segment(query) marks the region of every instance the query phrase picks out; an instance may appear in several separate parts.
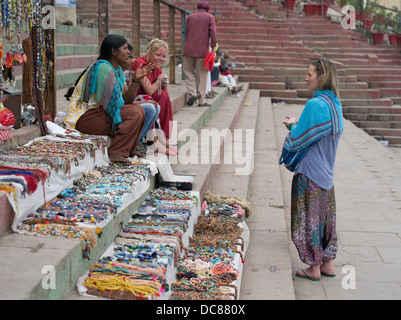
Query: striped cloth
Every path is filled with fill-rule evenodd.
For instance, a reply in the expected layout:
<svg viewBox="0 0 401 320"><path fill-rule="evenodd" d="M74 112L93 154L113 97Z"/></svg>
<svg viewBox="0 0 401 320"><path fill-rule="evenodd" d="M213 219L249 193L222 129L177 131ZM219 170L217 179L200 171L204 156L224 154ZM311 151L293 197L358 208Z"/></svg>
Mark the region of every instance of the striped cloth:
<svg viewBox="0 0 401 320"><path fill-rule="evenodd" d="M330 133L334 135L343 133L343 116L341 103L332 90L319 90L314 93L313 98L307 102L298 122L296 125L292 126L290 131L285 140L283 148L291 152L298 151L319 140Z"/></svg>
<svg viewBox="0 0 401 320"><path fill-rule="evenodd" d="M120 112L121 109L125 103L122 96L124 85L126 80L121 67L119 66L117 70L106 60L98 60L89 67L84 76L83 85L79 102L88 102L93 93L98 104L98 105L103 107L112 120L113 124L113 131L115 131L122 122Z"/></svg>

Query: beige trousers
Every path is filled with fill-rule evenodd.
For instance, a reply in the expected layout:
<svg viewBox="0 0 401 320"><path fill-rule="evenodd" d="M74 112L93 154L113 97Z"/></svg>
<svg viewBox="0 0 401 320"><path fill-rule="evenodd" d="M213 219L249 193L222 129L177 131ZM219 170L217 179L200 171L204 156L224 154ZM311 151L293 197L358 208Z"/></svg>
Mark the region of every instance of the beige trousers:
<svg viewBox="0 0 401 320"><path fill-rule="evenodd" d="M187 91L189 95L193 96L197 96L199 100L199 104L203 104L207 102L205 98L207 81L208 70L204 66L204 62L205 58L199 58L186 56L184 57L183 70L185 75L186 85Z"/></svg>

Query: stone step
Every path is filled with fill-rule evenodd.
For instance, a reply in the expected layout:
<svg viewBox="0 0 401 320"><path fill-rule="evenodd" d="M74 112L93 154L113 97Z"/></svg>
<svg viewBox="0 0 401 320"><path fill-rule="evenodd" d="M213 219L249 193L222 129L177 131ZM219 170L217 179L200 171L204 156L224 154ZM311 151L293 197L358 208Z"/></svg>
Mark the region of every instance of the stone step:
<svg viewBox="0 0 401 320"><path fill-rule="evenodd" d="M299 98L297 95L297 91L295 90L278 90L270 89L272 90L266 89L260 89L260 95L264 97L271 97L273 102L273 100L278 101L276 100L284 101L287 99L295 99ZM259 87L257 84L253 84L254 87L259 89Z"/></svg>
<svg viewBox="0 0 401 320"><path fill-rule="evenodd" d="M262 68L256 67L256 68L238 67L234 69L236 75L249 75L260 76L264 76L265 70Z"/></svg>
<svg viewBox="0 0 401 320"><path fill-rule="evenodd" d="M364 121L353 120L352 122L356 125L361 128L367 128L371 129L375 128L386 129L401 129L401 121L370 121L362 120ZM348 114L346 118L351 120L351 119Z"/></svg>
<svg viewBox="0 0 401 320"><path fill-rule="evenodd" d="M379 99L341 99L341 102L343 106L368 106L368 107L372 106L387 107L391 107L393 104L392 100L387 98L383 98Z"/></svg>
<svg viewBox="0 0 401 320"><path fill-rule="evenodd" d="M329 53L325 52L326 57L330 59L346 59L348 58L354 61L354 60L359 59L363 60L368 58L369 53L365 52L355 52L349 53L343 52ZM385 59L389 60L390 59L400 59L401 55L394 53L375 53L377 52L373 53L376 55L379 60Z"/></svg>
<svg viewBox="0 0 401 320"><path fill-rule="evenodd" d="M343 104L343 111L344 115L349 114L368 114L375 115L375 116L379 114L390 115L397 115L401 114L401 107L384 106L344 106Z"/></svg>
<svg viewBox="0 0 401 320"><path fill-rule="evenodd" d="M325 41L323 40L319 41L314 41L308 40L302 42L309 47L314 48L318 51L321 52L325 52L325 48L334 48L332 47L339 48L337 47L344 48L351 48L349 47L358 48L364 47L368 45L367 42L364 43L360 41L347 40L343 41Z"/></svg>
<svg viewBox="0 0 401 320"><path fill-rule="evenodd" d="M266 76L254 75L244 74L246 75L241 75L239 76L239 80L243 82L266 82L270 83L275 81L275 77L273 76ZM235 69L234 71L237 75L239 69ZM262 70L263 72L265 71L263 70Z"/></svg>
<svg viewBox="0 0 401 320"><path fill-rule="evenodd" d="M256 56L248 56L236 55L235 59L237 60L235 61L241 61L251 66L254 65L272 65L277 64L298 65L307 66L310 62L310 58L306 58L298 57L298 58L282 56L280 57L276 57Z"/></svg>
<svg viewBox="0 0 401 320"><path fill-rule="evenodd" d="M297 39L293 36L289 35L277 34L261 34L257 31L251 31L243 30L239 32L226 33L228 32L220 33L218 33L218 38L219 42L223 41L224 40L229 40L233 39L238 40L245 40L243 41L249 40L251 34L253 33L258 35L257 39L263 39L263 41L287 41L291 42L293 41L297 41ZM233 36L233 33L235 33L235 36Z"/></svg>
<svg viewBox="0 0 401 320"><path fill-rule="evenodd" d="M385 140L384 136L385 137L392 137L397 139L397 138L401 140L401 128L378 128L374 127L372 128L363 128L365 132L379 140Z"/></svg>
<svg viewBox="0 0 401 320"><path fill-rule="evenodd" d="M369 83L372 88L395 88L393 89L401 88L401 81L386 81L380 82L372 81Z"/></svg>
<svg viewBox="0 0 401 320"><path fill-rule="evenodd" d="M299 82L305 83L306 71L302 74L294 75L282 75L278 74L274 75L276 81L281 82L291 83L296 82L301 83ZM358 82L357 81L357 76L338 76L338 81L340 84L343 83L349 83L349 84Z"/></svg>
<svg viewBox="0 0 401 320"><path fill-rule="evenodd" d="M77 69L81 68L81 70L83 70L97 60L98 56L99 55L80 55L78 56L67 56L57 57L56 64L57 72L64 70Z"/></svg>
<svg viewBox="0 0 401 320"><path fill-rule="evenodd" d="M390 136L374 135L367 132L369 134L379 141L387 141L390 146L395 145L401 145L401 139L400 135L396 136Z"/></svg>
<svg viewBox="0 0 401 320"><path fill-rule="evenodd" d="M279 49L275 47L259 47L251 49L251 46L247 48L246 47L240 48L232 48L223 51L230 54L230 58L234 59L238 56L249 56L251 55L257 57L282 57L284 56L288 58L298 58L319 59L321 56L318 54L311 51L313 50L306 48L295 48L289 52L283 48Z"/></svg>
<svg viewBox="0 0 401 320"><path fill-rule="evenodd" d="M394 96L392 97L386 97L392 100L393 102L393 104L400 105L401 105L401 96L394 97Z"/></svg>
<svg viewBox="0 0 401 320"><path fill-rule="evenodd" d="M401 74L401 69L399 66L393 67L379 68L372 66L374 67L366 68L347 68L347 74L351 74L359 76L374 76L378 75L383 76L400 76Z"/></svg>
<svg viewBox="0 0 401 320"><path fill-rule="evenodd" d="M366 90L370 89L368 83L364 82L339 82L339 89L342 90L346 89L351 90L349 89L362 90ZM293 81L294 82L287 82L287 87L293 89L299 90L300 89L306 89L307 87L305 81L301 82L297 82Z"/></svg>
<svg viewBox="0 0 401 320"><path fill-rule="evenodd" d="M398 89L394 88L381 88L379 89L382 97L389 97L387 98L396 97L401 97L401 87L396 88Z"/></svg>
<svg viewBox="0 0 401 320"><path fill-rule="evenodd" d="M385 47L379 47L375 46L371 45L373 46L369 46L362 48L357 48L353 47L349 48L342 48L341 53L348 54L362 53L385 54L400 54L401 50L397 48L389 47L383 48ZM328 54L334 54L339 52L339 50L335 48L325 48L325 52Z"/></svg>
<svg viewBox="0 0 401 320"><path fill-rule="evenodd" d="M285 83L269 82L251 82L250 84L250 88L253 89L257 89L262 91L266 90L275 91L281 91L286 90L286 85Z"/></svg>
<svg viewBox="0 0 401 320"><path fill-rule="evenodd" d="M392 123L396 123L401 122L401 113L399 114L381 114L359 113L348 113L347 111L346 118L350 120L354 123L366 123L367 128L368 127L385 127ZM359 125L361 127L365 125Z"/></svg>
<svg viewBox="0 0 401 320"><path fill-rule="evenodd" d="M361 59L349 59L345 58L337 59L335 60L341 62L346 67L353 67L357 66L364 67L368 67L372 65L373 64L375 64L375 66L381 66L386 67L391 66L393 65L398 66L401 64L399 60L397 59L379 59L377 56L373 58Z"/></svg>
<svg viewBox="0 0 401 320"><path fill-rule="evenodd" d="M68 56L73 55L77 56L86 55L94 55L98 56L98 45L85 45L63 44L58 44L56 47L56 53L57 57L64 56Z"/></svg>
<svg viewBox="0 0 401 320"><path fill-rule="evenodd" d="M281 68L277 67L265 68L265 74L267 75L282 76L301 76L305 77L307 72L307 65L305 65L301 67L285 67ZM338 70L337 71L337 75L340 76L345 76L346 70L340 69Z"/></svg>
<svg viewBox="0 0 401 320"><path fill-rule="evenodd" d="M252 25L244 23L243 25L236 24L232 23L225 23L224 26L220 21L216 28L219 35L224 33L231 34L233 33L238 34L244 33L246 34L267 35L289 35L289 30L284 28L277 28L269 27L269 24L263 25L260 23L256 23ZM291 35L291 39L295 37Z"/></svg>
<svg viewBox="0 0 401 320"><path fill-rule="evenodd" d="M326 34L317 35L313 34L309 35L302 34L295 36L295 39L303 41L306 43L315 42L331 42L344 41L348 41L352 40L351 36L347 34L341 34L343 35L335 34L330 34L324 33Z"/></svg>
<svg viewBox="0 0 401 320"><path fill-rule="evenodd" d="M249 46L274 46L280 48L302 48L303 46L304 45L300 42L292 41L276 41L272 40L254 39L250 39L248 36L248 39L240 40L234 39L236 38L228 39L224 39L218 42L220 43L223 48L227 48Z"/></svg>
<svg viewBox="0 0 401 320"><path fill-rule="evenodd" d="M401 74L397 75L390 75L392 74L386 75L381 75L380 73L376 74L372 73L374 74L364 75L360 75L354 74L358 78L359 81L365 81L369 83L382 82L400 82L401 80ZM353 73L349 72L349 74L353 74Z"/></svg>
<svg viewBox="0 0 401 320"><path fill-rule="evenodd" d="M369 89L340 89L339 92L340 98L341 96L341 101L347 100L350 99L365 100L378 99L380 98L380 92L379 90ZM313 98L313 94L310 90L306 89L296 89L297 93L299 97L309 98Z"/></svg>

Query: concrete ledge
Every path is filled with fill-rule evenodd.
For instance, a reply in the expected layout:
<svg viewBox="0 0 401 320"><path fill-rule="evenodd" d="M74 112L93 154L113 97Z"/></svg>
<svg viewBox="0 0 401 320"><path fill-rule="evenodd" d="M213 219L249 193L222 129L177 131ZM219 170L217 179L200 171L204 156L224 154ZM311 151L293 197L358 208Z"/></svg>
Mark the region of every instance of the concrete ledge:
<svg viewBox="0 0 401 320"><path fill-rule="evenodd" d="M5 141L1 144L0 145L0 151L6 151L13 148L24 145L25 144L34 139L41 136L41 133L39 127L35 125L31 125L33 126L21 127L20 129L14 130L12 132L11 137L10 139Z"/></svg>
<svg viewBox="0 0 401 320"><path fill-rule="evenodd" d="M181 148L177 163L172 164L173 171L178 174L195 174L195 179L193 189L200 192L200 200L202 201L205 191L210 188L211 183L220 164L220 159L224 152L226 147L225 143L229 137L229 133L223 130L227 129L231 132L238 120L241 109L243 108L248 90L248 84L244 83L244 90L239 98L232 96L227 96L228 92L227 88L214 88L220 94L209 108L197 107L198 106L184 108L176 117L178 129L178 144ZM200 129L219 130L221 140L218 142L218 146L213 145L213 141L208 147L208 154L202 154L203 150L201 145L202 140ZM196 138L191 136L189 140L188 132L184 131L188 128L194 130L197 134ZM186 153L195 150L198 152L195 158L191 154L188 160ZM183 138L187 138L184 142ZM208 156L207 160L204 156Z"/></svg>

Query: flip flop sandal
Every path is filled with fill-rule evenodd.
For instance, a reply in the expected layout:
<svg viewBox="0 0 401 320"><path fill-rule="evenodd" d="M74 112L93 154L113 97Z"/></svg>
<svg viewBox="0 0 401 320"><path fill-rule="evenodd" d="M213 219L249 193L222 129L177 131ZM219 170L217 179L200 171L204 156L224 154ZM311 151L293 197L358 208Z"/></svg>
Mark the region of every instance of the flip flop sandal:
<svg viewBox="0 0 401 320"><path fill-rule="evenodd" d="M318 278L311 277L306 273L304 269L301 269L301 271L302 271L304 275L303 275L296 273L295 275L298 277L306 279L313 281L319 281L320 279L320 277Z"/></svg>
<svg viewBox="0 0 401 320"><path fill-rule="evenodd" d="M329 274L322 272L321 271L321 275L327 277L334 277L337 275L335 274Z"/></svg>

